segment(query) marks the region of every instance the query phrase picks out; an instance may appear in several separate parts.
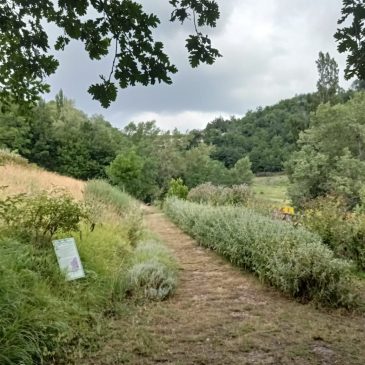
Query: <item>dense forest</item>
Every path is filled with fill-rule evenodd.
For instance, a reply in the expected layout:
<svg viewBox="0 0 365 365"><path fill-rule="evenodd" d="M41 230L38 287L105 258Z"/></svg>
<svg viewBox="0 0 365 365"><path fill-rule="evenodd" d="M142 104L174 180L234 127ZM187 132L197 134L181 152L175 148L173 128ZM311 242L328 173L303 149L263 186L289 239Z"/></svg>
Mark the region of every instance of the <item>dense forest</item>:
<svg viewBox="0 0 365 365"><path fill-rule="evenodd" d="M186 185L191 188L208 181L217 184L230 185L250 182L254 173L263 173L284 171L284 165L298 148L298 140L301 132L309 128L311 119L321 102L318 92L294 97L290 99L283 100L274 105L248 112L244 117L226 120L219 118L209 123L204 130L193 130L187 133L160 130L154 121L131 123L121 130L114 127L100 115L89 116L75 107L74 102L66 98L61 90L53 101L40 101L36 107L24 114L15 104L0 113L0 148L6 148L19 153L30 161L49 170L81 179L108 178L115 184L123 186L135 196L146 201L151 201L164 195L172 178L181 177ZM356 89L338 92L330 101L331 105L343 104L356 94Z"/></svg>
<svg viewBox="0 0 365 365"><path fill-rule="evenodd" d="M274 172L283 171L283 164L297 148L297 142L300 132L309 127L310 114L316 111L320 101L317 93L313 93L296 96L288 100L283 100L274 105L263 108L259 107L256 111L250 111L242 118L233 117L228 120L219 118L208 124L202 133L203 141L216 147L212 154L213 158L223 162L227 167L231 167L243 156L249 156L252 163L253 172ZM342 92L334 102L341 103L349 99L352 92Z"/></svg>

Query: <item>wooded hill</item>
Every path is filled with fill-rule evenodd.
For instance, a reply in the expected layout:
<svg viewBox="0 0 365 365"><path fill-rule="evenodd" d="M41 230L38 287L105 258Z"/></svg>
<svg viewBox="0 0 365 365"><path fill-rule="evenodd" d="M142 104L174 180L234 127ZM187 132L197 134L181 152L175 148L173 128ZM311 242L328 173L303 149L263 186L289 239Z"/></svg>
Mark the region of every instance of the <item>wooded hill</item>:
<svg viewBox="0 0 365 365"><path fill-rule="evenodd" d="M310 114L315 112L321 101L317 93L310 93L293 97L264 108L260 107L255 111L250 111L242 118L233 117L227 120L219 118L208 124L202 132L196 131L190 133L200 135L205 143L214 145L215 149L212 153L212 158L222 161L227 167L232 167L242 156L248 156L252 164L252 169L254 173L265 172L277 172L283 170L283 164L297 148L297 141L300 133L309 127ZM348 91L341 93L333 99L332 104L342 103L348 100L354 92Z"/></svg>

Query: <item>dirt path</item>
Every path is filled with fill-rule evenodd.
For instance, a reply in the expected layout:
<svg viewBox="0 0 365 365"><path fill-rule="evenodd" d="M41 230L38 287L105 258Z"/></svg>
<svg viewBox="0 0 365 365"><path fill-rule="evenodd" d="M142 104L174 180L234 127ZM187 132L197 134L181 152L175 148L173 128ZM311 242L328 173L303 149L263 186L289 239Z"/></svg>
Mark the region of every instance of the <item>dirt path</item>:
<svg viewBox="0 0 365 365"><path fill-rule="evenodd" d="M180 281L176 294L167 301L154 303L149 302L136 306L126 304L121 317L117 320L112 318L106 325L108 334L97 354L94 354L81 365L118 365L122 364L141 365L167 364L172 365L243 365L247 364L298 365L365 365L365 316L314 308L312 304L305 305L298 303L261 283L253 276L237 269L213 252L200 247L156 209L151 207L145 207L145 221L147 226L154 234L158 235L173 252L180 266Z"/></svg>
<svg viewBox="0 0 365 365"><path fill-rule="evenodd" d="M353 317L336 312L329 313L325 311L316 310L312 305L302 305L282 296L274 290L267 288L250 275L239 271L214 253L198 246L195 241L185 234L173 224L160 212L149 207L145 211L145 220L149 229L160 237L173 252L181 268L180 283L176 295L165 304L164 315L153 321L151 329L163 344L166 351L162 356L156 355L154 359L146 359L146 363L191 364L341 364L365 364L364 317Z"/></svg>

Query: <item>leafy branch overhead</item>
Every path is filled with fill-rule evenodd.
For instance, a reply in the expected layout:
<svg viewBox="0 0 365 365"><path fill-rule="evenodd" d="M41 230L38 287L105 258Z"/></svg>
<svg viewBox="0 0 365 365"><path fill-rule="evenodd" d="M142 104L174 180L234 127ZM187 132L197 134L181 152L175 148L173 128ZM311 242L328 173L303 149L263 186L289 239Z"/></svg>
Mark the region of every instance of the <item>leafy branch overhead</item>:
<svg viewBox="0 0 365 365"><path fill-rule="evenodd" d="M365 0L343 0L342 15L337 24L343 25L343 29L338 29L334 36L338 44L338 52L343 53L348 52L346 69L345 70L345 78L350 79L355 76L360 80L365 80L365 25L364 27L365 19Z"/></svg>
<svg viewBox="0 0 365 365"><path fill-rule="evenodd" d="M153 39L153 30L158 27L160 20L156 15L146 13L141 4L132 0L59 0L56 5L53 0L37 1L9 0L0 2L0 101L5 102L13 101L32 104L38 100L39 95L50 90L44 79L57 71L59 63L51 53L53 49L57 51L64 50L71 40L80 40L91 60L99 60L112 52L113 60L110 73L100 76L100 82L90 86L88 92L104 107L108 107L117 97L118 86L124 88L138 84L147 85L164 82L168 84L172 84L171 75L177 72L177 68L171 63L162 43ZM195 67L202 63L212 64L220 55L218 50L212 47L209 37L200 33L199 28L204 26L215 27L220 14L216 0L168 0L173 8L170 20L184 22L189 19L193 21L194 33L186 41L191 66ZM51 24L59 29L60 33L54 45L50 44L46 23Z"/></svg>

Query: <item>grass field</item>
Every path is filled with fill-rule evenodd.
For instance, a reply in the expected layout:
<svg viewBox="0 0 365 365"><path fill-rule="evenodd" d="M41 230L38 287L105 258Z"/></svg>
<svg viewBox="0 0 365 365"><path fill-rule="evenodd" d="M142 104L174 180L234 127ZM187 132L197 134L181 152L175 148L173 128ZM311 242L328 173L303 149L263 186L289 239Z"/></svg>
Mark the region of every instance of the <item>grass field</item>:
<svg viewBox="0 0 365 365"><path fill-rule="evenodd" d="M253 181L252 188L257 198L265 200L279 206L284 205L289 203L289 199L287 193L288 179L286 175L272 175L274 176L255 177Z"/></svg>

